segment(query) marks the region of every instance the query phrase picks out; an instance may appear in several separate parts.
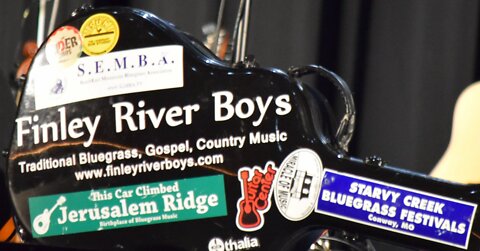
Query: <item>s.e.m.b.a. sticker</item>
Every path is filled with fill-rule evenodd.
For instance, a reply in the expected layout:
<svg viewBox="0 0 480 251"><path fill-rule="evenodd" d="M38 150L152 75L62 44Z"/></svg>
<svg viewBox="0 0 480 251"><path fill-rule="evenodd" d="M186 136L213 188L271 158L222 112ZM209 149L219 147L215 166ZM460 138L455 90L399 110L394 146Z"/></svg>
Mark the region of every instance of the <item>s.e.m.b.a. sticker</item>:
<svg viewBox="0 0 480 251"><path fill-rule="evenodd" d="M53 236L139 226L218 217L227 215L224 181L222 175L215 175L195 178L158 182L111 188L35 197L29 198L29 205L32 228L32 234L34 238Z"/></svg>
<svg viewBox="0 0 480 251"><path fill-rule="evenodd" d="M477 206L473 203L458 200L390 184L358 176L325 169L323 176L321 190L316 208L316 212L375 227L432 241L460 248L467 249L474 216Z"/></svg>
<svg viewBox="0 0 480 251"><path fill-rule="evenodd" d="M117 95L183 87L184 83L183 74L183 47L179 45L166 45L119 51L114 52L94 57L81 57L72 64L66 67L55 64L33 67L29 75L28 81L34 84L35 106L36 110L75 102Z"/></svg>

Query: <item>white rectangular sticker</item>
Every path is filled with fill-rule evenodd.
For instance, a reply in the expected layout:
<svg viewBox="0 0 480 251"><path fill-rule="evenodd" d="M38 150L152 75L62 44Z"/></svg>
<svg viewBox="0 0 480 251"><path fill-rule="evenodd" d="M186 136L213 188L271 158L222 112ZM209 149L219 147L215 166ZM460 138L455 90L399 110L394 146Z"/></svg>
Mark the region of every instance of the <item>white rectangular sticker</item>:
<svg viewBox="0 0 480 251"><path fill-rule="evenodd" d="M116 95L183 87L183 47L179 45L169 45L113 52L99 56L79 58L75 63L67 67L56 65L49 65L33 68L28 81L35 85L35 106L37 110L41 109L75 102Z"/></svg>

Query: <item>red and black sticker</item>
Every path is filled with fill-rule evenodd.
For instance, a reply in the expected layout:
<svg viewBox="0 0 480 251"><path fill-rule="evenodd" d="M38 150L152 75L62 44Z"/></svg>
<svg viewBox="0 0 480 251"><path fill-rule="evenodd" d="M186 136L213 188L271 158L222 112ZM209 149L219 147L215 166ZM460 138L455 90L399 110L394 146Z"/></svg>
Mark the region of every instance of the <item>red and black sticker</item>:
<svg viewBox="0 0 480 251"><path fill-rule="evenodd" d="M264 214L267 213L270 208L273 188L273 184L277 171L274 162L270 161L266 163L263 171L260 167L256 166L252 168L246 167L240 168L238 172L238 177L240 181L242 189L242 196L237 203L237 210L236 223L238 228L244 231L255 231L262 228L264 223Z"/></svg>

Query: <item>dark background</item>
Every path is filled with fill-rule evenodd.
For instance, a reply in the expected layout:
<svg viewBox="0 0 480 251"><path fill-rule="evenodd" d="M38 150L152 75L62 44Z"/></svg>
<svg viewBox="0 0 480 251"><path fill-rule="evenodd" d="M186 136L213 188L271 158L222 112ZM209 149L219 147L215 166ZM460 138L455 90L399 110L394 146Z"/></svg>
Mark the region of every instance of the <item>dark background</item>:
<svg viewBox="0 0 480 251"><path fill-rule="evenodd" d="M252 2L252 9L248 53L255 55L260 66L286 69L292 65L321 64L345 78L354 93L357 109L356 131L351 144L351 155L359 157L378 155L392 165L424 173L428 173L434 167L448 145L453 110L456 99L463 89L480 78L479 55L479 1L471 0L373 0L369 1L321 0L262 0ZM27 16L24 8L35 5L36 1L9 1L0 8L0 129L0 149L7 149L14 120L14 104L10 89L12 74L20 61L19 46L22 40L35 36L35 24L28 20L35 15L33 6L26 21L21 16ZM216 20L220 0L151 0L126 1L96 1L104 6L112 2L143 8L174 24L203 41L202 25ZM227 0L225 12L225 28L232 32L235 15L239 0ZM66 17L84 1L61 1L61 19Z"/></svg>
<svg viewBox="0 0 480 251"><path fill-rule="evenodd" d="M320 64L342 76L352 88L357 108L357 119L356 130L351 145L351 154L362 158L374 154L381 156L392 165L427 173L432 169L443 153L449 141L453 108L456 98L465 87L479 78L480 69L478 65L479 1L465 0L406 0L344 1L297 0L293 1L263 0L253 1L249 40L248 53L255 55L260 66L286 69L293 65ZM9 87L11 75L20 61L19 50L20 41L28 37L34 38L36 26L31 21L21 22L25 7L37 1L11 1L0 9L0 88L0 143L3 148L7 147L14 118L14 106ZM105 1L97 1L104 5L115 2L145 9L176 24L179 28L192 34L200 40L205 39L200 28L206 23L215 22L220 1L176 0L144 1ZM231 32L239 0L228 0L225 9L225 27ZM65 18L84 1L61 1L61 19ZM30 16L34 16L34 8L30 8Z"/></svg>

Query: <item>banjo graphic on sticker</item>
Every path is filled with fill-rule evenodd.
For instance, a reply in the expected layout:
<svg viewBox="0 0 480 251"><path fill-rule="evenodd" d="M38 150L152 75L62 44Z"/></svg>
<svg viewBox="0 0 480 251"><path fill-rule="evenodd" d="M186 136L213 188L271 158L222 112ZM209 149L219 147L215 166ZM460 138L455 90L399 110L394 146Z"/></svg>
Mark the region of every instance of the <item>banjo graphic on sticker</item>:
<svg viewBox="0 0 480 251"><path fill-rule="evenodd" d="M321 181L321 175L323 167L320 157L313 151L309 149L303 148L290 153L284 160L280 166L275 184L275 202L281 214L286 218L293 221L298 221L304 219L310 215L314 210L320 189Z"/></svg>

